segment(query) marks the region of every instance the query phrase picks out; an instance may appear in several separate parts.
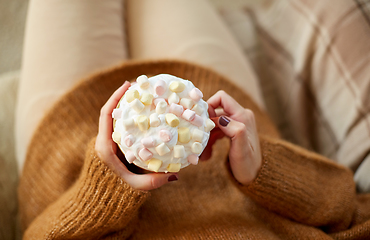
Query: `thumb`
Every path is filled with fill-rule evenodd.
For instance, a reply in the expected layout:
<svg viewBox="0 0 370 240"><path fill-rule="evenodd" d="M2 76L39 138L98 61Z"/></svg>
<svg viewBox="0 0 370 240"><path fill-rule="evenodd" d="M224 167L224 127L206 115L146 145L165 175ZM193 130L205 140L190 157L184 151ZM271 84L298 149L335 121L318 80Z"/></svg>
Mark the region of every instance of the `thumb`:
<svg viewBox="0 0 370 240"><path fill-rule="evenodd" d="M229 154L230 166L233 174L236 179L241 183L245 185L249 183L254 179L261 164L261 159L260 155L258 135L255 126L255 122L247 122L247 125L238 121L236 121L226 116L222 116L218 119L217 124L221 130L227 136L231 139L230 151ZM250 120L254 120L254 118Z"/></svg>
<svg viewBox="0 0 370 240"><path fill-rule="evenodd" d="M178 180L178 174L176 173L159 173L137 174L131 173L127 174L127 172L124 177L123 177L126 182L132 187L136 189L145 190L151 190L156 189L160 187L169 182L175 181Z"/></svg>

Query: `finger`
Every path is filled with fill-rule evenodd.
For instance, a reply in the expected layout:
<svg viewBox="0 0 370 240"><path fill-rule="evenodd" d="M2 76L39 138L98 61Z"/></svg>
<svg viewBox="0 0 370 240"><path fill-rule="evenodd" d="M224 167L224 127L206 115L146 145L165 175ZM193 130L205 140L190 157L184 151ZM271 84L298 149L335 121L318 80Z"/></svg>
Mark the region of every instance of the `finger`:
<svg viewBox="0 0 370 240"><path fill-rule="evenodd" d="M176 173L156 173L140 174L142 175L131 173L133 172L125 172L123 176L122 176L125 181L132 187L136 189L143 190L151 190L156 189L162 186L167 183L178 180L178 174Z"/></svg>
<svg viewBox="0 0 370 240"><path fill-rule="evenodd" d="M99 120L99 135L106 140L110 140L111 138L112 131L113 127L112 115L111 115L113 110L117 105L120 100L124 94L130 86L130 82L126 81L121 87L116 90L108 100L104 106L102 107Z"/></svg>
<svg viewBox="0 0 370 240"><path fill-rule="evenodd" d="M140 174L136 174L130 171L126 167L115 154L103 153L106 156L103 156L105 164L118 176L120 177L133 188L141 190L150 190L158 188L169 182L178 180L178 173L158 173Z"/></svg>
<svg viewBox="0 0 370 240"><path fill-rule="evenodd" d="M252 181L255 177L261 165L261 158L259 142L258 136L257 132L253 112L246 110L245 114L247 120L248 118L247 125L227 117L223 116L219 118L218 125L223 132L226 136L230 137L231 141L230 151L229 153L230 165L235 178L241 183L246 185Z"/></svg>
<svg viewBox="0 0 370 240"><path fill-rule="evenodd" d="M210 98L207 101L208 105L212 107L213 109L217 109L219 107L223 108L226 114L228 115L232 115L236 114L244 109L239 103L223 90L220 90Z"/></svg>

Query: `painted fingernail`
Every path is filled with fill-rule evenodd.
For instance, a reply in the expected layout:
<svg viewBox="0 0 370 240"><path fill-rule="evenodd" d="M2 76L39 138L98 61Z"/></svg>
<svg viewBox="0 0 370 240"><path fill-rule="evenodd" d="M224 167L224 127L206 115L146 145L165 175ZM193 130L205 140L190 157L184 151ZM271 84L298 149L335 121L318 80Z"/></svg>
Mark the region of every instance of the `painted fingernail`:
<svg viewBox="0 0 370 240"><path fill-rule="evenodd" d="M176 175L172 175L168 178L168 182L170 182L178 180L177 176Z"/></svg>
<svg viewBox="0 0 370 240"><path fill-rule="evenodd" d="M225 127L229 124L230 120L226 117L225 116L221 116L219 119L219 124L224 127Z"/></svg>

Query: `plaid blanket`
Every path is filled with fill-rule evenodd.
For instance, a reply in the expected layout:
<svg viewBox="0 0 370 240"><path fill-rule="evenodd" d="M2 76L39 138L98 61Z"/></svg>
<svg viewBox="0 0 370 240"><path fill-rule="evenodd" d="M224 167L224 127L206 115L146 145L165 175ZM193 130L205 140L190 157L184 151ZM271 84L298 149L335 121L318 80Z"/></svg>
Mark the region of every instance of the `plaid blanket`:
<svg viewBox="0 0 370 240"><path fill-rule="evenodd" d="M259 79L268 111L285 138L295 143L324 155L352 169L360 190L365 191L370 191L370 159L369 155L370 141L370 0L340 0L336 1L304 0L295 0L273 1L267 0L258 4L247 4L230 9L224 6L220 6L221 14L240 43L246 55L251 61Z"/></svg>

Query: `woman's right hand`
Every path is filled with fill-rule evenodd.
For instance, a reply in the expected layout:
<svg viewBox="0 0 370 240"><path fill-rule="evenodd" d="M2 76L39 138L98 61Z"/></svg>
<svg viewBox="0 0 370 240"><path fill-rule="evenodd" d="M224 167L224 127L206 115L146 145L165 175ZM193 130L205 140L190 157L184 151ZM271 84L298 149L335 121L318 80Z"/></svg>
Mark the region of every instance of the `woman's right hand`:
<svg viewBox="0 0 370 240"><path fill-rule="evenodd" d="M211 131L209 143L203 153L200 159L205 160L211 157L212 151L212 146L216 140L226 136L230 139L231 143L230 147L229 156L230 166L232 173L237 181L244 185L247 185L255 179L261 166L262 161L259 138L258 136L254 114L251 110L243 108L239 103L224 91L219 91L209 99L207 102L209 106L209 115L214 121L217 127Z"/></svg>
<svg viewBox="0 0 370 240"><path fill-rule="evenodd" d="M158 188L167 183L178 179L177 173L158 173L136 174L128 170L127 168L116 155L117 147L116 143L112 139L113 126L112 113L123 95L131 85L127 80L120 88L116 90L103 107L102 107L99 120L99 131L96 139L95 150L99 158L113 171L132 187L141 190L150 190Z"/></svg>

